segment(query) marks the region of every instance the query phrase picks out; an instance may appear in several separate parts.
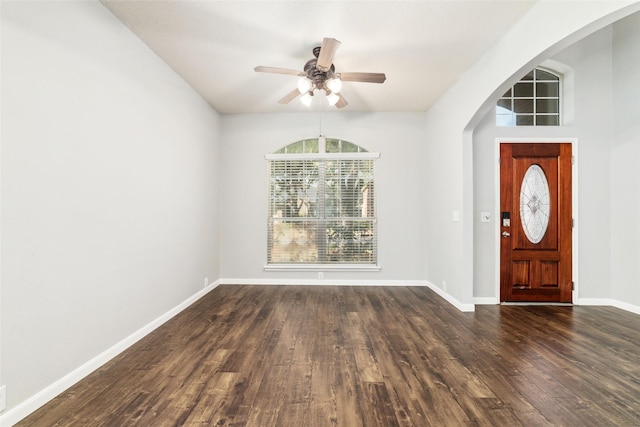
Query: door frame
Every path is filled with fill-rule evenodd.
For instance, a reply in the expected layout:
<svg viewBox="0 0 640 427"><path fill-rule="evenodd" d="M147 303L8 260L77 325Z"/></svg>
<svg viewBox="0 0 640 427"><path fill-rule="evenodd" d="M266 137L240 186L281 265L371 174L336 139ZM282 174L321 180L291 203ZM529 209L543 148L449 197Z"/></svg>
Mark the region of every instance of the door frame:
<svg viewBox="0 0 640 427"><path fill-rule="evenodd" d="M572 185L572 215L573 219L572 238L572 282L575 284L572 292L572 303L577 305L579 293L578 266L578 225L579 227L578 215L578 139L574 137L564 138L533 137L519 138L498 137L495 139L494 154L494 190L495 202L493 211L494 215L493 225L495 250L495 292L497 304L501 304L500 297L500 265L501 261L500 246L501 242L500 237L500 220L499 216L500 210L500 143L570 143L572 148L572 169L571 173Z"/></svg>

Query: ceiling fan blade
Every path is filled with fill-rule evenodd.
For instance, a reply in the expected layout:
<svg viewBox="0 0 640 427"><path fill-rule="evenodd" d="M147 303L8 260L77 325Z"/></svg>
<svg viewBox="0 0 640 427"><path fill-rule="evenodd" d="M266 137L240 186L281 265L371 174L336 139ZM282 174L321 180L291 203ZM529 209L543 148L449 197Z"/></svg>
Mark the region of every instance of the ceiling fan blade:
<svg viewBox="0 0 640 427"><path fill-rule="evenodd" d="M274 67L258 66L254 68L254 71L259 72L271 73L288 75L299 76L304 76L305 74L303 72L295 70L280 68Z"/></svg>
<svg viewBox="0 0 640 427"><path fill-rule="evenodd" d="M287 104L297 97L300 93L298 90L299 89L295 89L288 94L278 101L278 103L283 104Z"/></svg>
<svg viewBox="0 0 640 427"><path fill-rule="evenodd" d="M317 69L323 72L329 71L336 53L341 44L338 40L331 38L324 38L323 41L318 58L316 66Z"/></svg>
<svg viewBox="0 0 640 427"><path fill-rule="evenodd" d="M348 103L344 97L339 92L338 96L339 98L335 105L337 109L338 108L342 108L348 105Z"/></svg>
<svg viewBox="0 0 640 427"><path fill-rule="evenodd" d="M344 72L340 73L337 73L340 79L344 81L360 82L377 83L383 83L386 79L386 75L383 73L377 73L355 72Z"/></svg>

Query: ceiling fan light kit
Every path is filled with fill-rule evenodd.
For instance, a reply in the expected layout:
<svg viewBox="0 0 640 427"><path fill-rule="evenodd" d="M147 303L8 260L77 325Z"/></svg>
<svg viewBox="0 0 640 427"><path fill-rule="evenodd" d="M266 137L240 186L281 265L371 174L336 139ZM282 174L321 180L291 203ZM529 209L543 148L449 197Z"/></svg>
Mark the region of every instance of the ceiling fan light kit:
<svg viewBox="0 0 640 427"><path fill-rule="evenodd" d="M327 96L327 100L330 106L335 106L340 98L336 93L329 93Z"/></svg>
<svg viewBox="0 0 640 427"><path fill-rule="evenodd" d="M274 67L257 66L253 69L257 72L261 72L299 76L298 87L277 102L287 104L301 94L300 100L305 105L310 107L315 90L324 90L326 94L329 105L342 108L349 104L341 93L343 81L377 83L383 83L386 79L385 73L365 73L361 72L343 73L336 73L333 60L341 44L338 40L331 38L324 38L321 46L314 47L312 51L315 58L308 60L304 66L303 71L299 71Z"/></svg>
<svg viewBox="0 0 640 427"><path fill-rule="evenodd" d="M325 87L330 90L330 92L336 94L341 91L342 87L342 82L339 78L335 77L334 77L327 79Z"/></svg>
<svg viewBox="0 0 640 427"><path fill-rule="evenodd" d="M313 93L312 91L308 91L303 95L302 96L300 100L306 106L310 106L312 101L313 101Z"/></svg>
<svg viewBox="0 0 640 427"><path fill-rule="evenodd" d="M299 79L297 87L300 94L304 94L308 92L312 89L313 85L311 81L308 78L304 77Z"/></svg>

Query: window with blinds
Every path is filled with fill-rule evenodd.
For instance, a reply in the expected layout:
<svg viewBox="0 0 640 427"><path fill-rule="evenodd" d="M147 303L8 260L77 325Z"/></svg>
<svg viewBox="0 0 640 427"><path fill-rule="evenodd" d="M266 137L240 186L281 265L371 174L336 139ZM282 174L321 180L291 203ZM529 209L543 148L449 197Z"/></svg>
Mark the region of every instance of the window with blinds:
<svg viewBox="0 0 640 427"><path fill-rule="evenodd" d="M367 152L357 145L335 139L319 138L314 140L298 141L266 157L268 162L269 185L267 265L304 266L375 266L377 262L377 227L375 185L377 154Z"/></svg>

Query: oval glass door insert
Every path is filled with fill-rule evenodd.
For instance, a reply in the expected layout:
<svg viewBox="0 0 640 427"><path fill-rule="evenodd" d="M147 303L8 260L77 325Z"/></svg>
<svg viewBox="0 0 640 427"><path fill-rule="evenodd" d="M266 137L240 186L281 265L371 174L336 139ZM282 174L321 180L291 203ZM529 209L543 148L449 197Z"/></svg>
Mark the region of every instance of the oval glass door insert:
<svg viewBox="0 0 640 427"><path fill-rule="evenodd" d="M529 241L535 244L539 243L545 235L549 223L550 207L550 194L548 182L544 172L539 165L534 164L529 167L523 178L520 194L520 215L523 229Z"/></svg>

